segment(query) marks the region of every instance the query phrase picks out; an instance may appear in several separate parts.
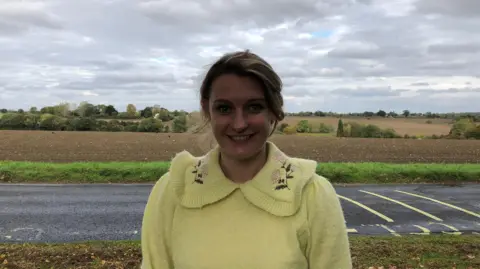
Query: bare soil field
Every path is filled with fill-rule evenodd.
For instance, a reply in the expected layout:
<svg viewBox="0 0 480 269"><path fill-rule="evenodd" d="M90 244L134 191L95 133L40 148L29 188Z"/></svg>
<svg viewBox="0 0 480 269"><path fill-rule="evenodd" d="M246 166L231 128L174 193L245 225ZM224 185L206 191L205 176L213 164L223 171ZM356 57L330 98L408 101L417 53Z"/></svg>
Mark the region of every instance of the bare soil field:
<svg viewBox="0 0 480 269"><path fill-rule="evenodd" d="M202 139L202 135L194 134L137 133L89 132L14 131L0 131L0 160L56 162L97 161L169 161L177 153L183 150L187 150L196 155L203 154L209 145ZM313 159L322 162L371 162L406 163L411 162L434 163L480 163L480 140L432 140L345 138L291 135L275 135L270 139L289 155Z"/></svg>
<svg viewBox="0 0 480 269"><path fill-rule="evenodd" d="M362 117L342 117L343 123L352 122L356 122L362 124L373 124L378 126L381 128L393 128L398 134L403 135L407 134L411 136L426 136L448 134L452 125L449 124L452 120L444 119L436 119L414 118L387 118L373 117L370 119ZM301 120L307 120L314 125L320 125L320 123L331 125L336 129L339 118L333 117L303 117L291 116L285 118L283 122L295 125ZM430 124L425 123L427 120L431 120Z"/></svg>

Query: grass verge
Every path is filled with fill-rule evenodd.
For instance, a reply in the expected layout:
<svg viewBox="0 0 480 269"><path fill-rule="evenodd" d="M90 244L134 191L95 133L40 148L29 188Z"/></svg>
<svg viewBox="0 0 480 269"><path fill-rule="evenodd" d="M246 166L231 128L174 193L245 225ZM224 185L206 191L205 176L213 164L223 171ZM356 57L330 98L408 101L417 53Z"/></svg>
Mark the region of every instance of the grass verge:
<svg viewBox="0 0 480 269"><path fill-rule="evenodd" d="M49 183L139 183L154 182L167 172L169 167L169 162L110 162L106 163L96 162L62 163L22 162L0 161L0 182L9 183L32 183L36 182ZM447 183L480 182L480 164L423 164L419 163L411 164L372 163L322 163L318 165L316 172L324 176L334 183Z"/></svg>
<svg viewBox="0 0 480 269"><path fill-rule="evenodd" d="M472 235L453 236L449 235L434 235L430 236L409 236L399 237L369 236L350 236L353 265L355 269L380 268L420 268L424 269L433 268L454 268L459 269L480 268L480 236ZM0 244L0 268L4 269L22 268L26 269L33 268L95 268L138 268L141 261L141 250L139 241L96 241L94 242L47 244Z"/></svg>

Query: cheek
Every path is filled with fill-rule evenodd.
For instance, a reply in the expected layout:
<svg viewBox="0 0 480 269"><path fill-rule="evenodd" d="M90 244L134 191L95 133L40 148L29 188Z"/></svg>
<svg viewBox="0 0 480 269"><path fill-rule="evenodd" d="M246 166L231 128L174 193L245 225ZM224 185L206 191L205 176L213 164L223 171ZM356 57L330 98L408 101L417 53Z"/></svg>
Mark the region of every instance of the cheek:
<svg viewBox="0 0 480 269"><path fill-rule="evenodd" d="M269 128L269 127L271 124L270 119L268 116L268 115L263 114L259 114L257 115L251 116L251 118L249 120L249 124L260 128Z"/></svg>
<svg viewBox="0 0 480 269"><path fill-rule="evenodd" d="M230 124L230 120L228 117L224 116L220 116L216 115L217 116L212 116L211 121L211 123L210 123L213 129L221 129Z"/></svg>

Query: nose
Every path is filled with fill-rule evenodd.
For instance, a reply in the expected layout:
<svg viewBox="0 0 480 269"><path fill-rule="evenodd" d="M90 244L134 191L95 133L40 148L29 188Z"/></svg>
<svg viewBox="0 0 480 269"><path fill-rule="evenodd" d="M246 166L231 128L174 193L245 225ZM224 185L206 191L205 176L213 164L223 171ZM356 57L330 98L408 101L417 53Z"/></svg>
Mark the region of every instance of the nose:
<svg viewBox="0 0 480 269"><path fill-rule="evenodd" d="M243 112L244 111L239 110L234 114L233 125L233 129L237 132L239 132L243 130L248 126L246 117L245 116Z"/></svg>

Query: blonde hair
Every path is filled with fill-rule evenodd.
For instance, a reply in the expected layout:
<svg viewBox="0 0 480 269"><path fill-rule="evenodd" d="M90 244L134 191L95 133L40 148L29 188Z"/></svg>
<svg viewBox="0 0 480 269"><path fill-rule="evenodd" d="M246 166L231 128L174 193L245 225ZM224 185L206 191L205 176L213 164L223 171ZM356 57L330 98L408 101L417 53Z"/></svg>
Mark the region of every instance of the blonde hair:
<svg viewBox="0 0 480 269"><path fill-rule="evenodd" d="M275 115L275 121L270 135L272 135L279 121L283 120L285 116L283 109L284 101L281 93L283 85L282 81L278 74L274 71L271 65L259 56L247 50L223 54L225 55L220 58L210 67L201 84L200 91L200 100L209 100L211 93L211 88L213 81L222 75L229 74L234 74L240 76L250 77L258 82L263 86L264 94L269 110ZM200 138L199 145L202 151L207 151L216 145L215 139L210 133L209 127L210 117L209 112L202 108L201 113L203 121L203 126L199 127L204 131L208 131Z"/></svg>

